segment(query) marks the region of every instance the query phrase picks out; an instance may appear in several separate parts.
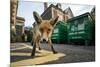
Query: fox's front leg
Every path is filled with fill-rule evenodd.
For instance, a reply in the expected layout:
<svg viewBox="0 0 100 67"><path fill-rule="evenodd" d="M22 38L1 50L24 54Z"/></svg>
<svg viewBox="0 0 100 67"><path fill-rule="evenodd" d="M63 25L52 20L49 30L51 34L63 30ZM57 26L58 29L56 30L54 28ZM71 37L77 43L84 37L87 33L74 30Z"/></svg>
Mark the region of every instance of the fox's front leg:
<svg viewBox="0 0 100 67"><path fill-rule="evenodd" d="M33 47L31 54L32 57L36 56L35 55L36 49L36 42L34 42Z"/></svg>
<svg viewBox="0 0 100 67"><path fill-rule="evenodd" d="M39 50L41 50L40 45L40 41L38 41L37 45Z"/></svg>
<svg viewBox="0 0 100 67"><path fill-rule="evenodd" d="M54 48L52 44L52 43L50 38L48 41L48 44L55 55L57 53Z"/></svg>

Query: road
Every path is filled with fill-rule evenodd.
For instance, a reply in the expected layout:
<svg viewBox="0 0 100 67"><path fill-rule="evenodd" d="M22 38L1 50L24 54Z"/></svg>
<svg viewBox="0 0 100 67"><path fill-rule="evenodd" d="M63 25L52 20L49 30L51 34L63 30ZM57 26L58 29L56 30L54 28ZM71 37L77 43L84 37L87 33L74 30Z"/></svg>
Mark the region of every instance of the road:
<svg viewBox="0 0 100 67"><path fill-rule="evenodd" d="M52 64L67 63L82 62L91 62L95 61L95 46L91 46L77 45L61 44L53 44L53 45L55 49L58 53L57 54L53 54L51 50L47 45L48 44L42 44L39 46L43 49L41 50L36 49L36 55L33 59L31 56L32 46L31 47L30 43L11 43L11 52L10 50L11 54L11 66L13 67L22 65L26 66L24 65L39 65L48 64Z"/></svg>

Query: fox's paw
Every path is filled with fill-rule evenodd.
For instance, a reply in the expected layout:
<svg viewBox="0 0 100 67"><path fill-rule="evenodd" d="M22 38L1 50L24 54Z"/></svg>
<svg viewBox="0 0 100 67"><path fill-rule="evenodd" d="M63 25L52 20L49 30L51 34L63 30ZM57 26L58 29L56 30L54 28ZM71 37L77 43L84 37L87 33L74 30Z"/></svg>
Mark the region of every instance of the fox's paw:
<svg viewBox="0 0 100 67"><path fill-rule="evenodd" d="M57 54L59 52L55 51L54 50L53 54Z"/></svg>

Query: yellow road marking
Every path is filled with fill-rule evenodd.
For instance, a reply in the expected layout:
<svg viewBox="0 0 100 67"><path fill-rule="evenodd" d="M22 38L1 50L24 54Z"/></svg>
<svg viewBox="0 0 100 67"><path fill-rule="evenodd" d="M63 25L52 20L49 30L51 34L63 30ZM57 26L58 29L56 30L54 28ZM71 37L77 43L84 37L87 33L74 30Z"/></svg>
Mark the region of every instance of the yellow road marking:
<svg viewBox="0 0 100 67"><path fill-rule="evenodd" d="M11 51L16 50L24 49L28 47L20 47L18 48L10 49Z"/></svg>
<svg viewBox="0 0 100 67"><path fill-rule="evenodd" d="M26 56L28 56L31 58L30 59L28 58L25 59L20 61L13 62L11 63L11 67L25 66L28 66L37 64L41 64L51 61L58 60L60 58L66 56L64 55L66 54L62 53L53 54L52 51L42 50L36 50L37 52L36 51L36 56L33 58L30 57L30 55L31 57L31 52L29 53L23 53L25 52L22 53L18 52L20 53L16 52L11 52L11 56L15 56L13 55L18 56L23 56L21 57ZM32 46L27 45L23 44L25 48L26 47L32 49ZM16 56L16 58L17 58L17 57Z"/></svg>
<svg viewBox="0 0 100 67"><path fill-rule="evenodd" d="M48 53L49 54L45 54L43 57L43 55L39 56L38 53L35 58L23 60L11 63L11 65L12 67L17 66L28 66L32 65L45 63L51 61L57 60L61 57L65 56L65 54L61 53L56 54ZM37 57L38 56L40 57Z"/></svg>

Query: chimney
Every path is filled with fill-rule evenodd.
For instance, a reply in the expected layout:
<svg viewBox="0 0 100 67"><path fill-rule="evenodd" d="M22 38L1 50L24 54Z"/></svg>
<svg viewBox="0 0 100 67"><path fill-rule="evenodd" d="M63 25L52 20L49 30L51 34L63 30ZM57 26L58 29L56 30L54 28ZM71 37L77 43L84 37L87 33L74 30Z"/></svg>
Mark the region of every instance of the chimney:
<svg viewBox="0 0 100 67"><path fill-rule="evenodd" d="M46 2L44 2L44 12L48 7L48 3Z"/></svg>
<svg viewBox="0 0 100 67"><path fill-rule="evenodd" d="M61 10L61 4L59 3L57 3L56 7L60 8Z"/></svg>

